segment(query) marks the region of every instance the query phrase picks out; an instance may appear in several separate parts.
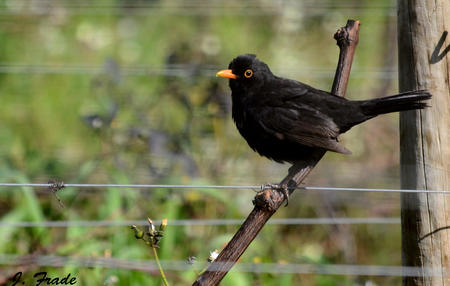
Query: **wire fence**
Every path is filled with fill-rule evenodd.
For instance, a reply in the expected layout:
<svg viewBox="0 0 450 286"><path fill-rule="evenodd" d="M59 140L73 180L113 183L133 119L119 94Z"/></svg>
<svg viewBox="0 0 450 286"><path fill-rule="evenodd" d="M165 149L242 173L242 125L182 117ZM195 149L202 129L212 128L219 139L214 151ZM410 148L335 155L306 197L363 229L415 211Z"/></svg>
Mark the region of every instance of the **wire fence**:
<svg viewBox="0 0 450 286"><path fill-rule="evenodd" d="M83 1L60 1L26 0L24 1L8 1L2 6L10 9L26 7L56 7L79 8L83 7L88 8L156 8L161 9L178 7L185 8L250 8L269 8L278 9L282 5L291 6L318 7L332 9L340 8L357 9L365 8L374 9L379 9L396 8L394 0L390 3L364 2L338 2L331 0L310 0L302 1L300 5L294 0L286 0L264 1L259 0L237 1L213 1L191 0L179 2L174 1L154 2L147 2L130 1L126 3L121 2Z"/></svg>
<svg viewBox="0 0 450 286"><path fill-rule="evenodd" d="M83 188L112 188L135 189L176 189L180 190L193 189L229 189L240 190L244 189L251 190L260 190L272 187L268 185L194 185L148 184L75 184L59 182L60 183L0 183L0 187L40 187L61 189L66 187ZM409 189L366 188L356 188L334 187L308 186L299 186L295 189L309 191L324 191L347 192L373 192L396 193L427 193L450 194L450 190L431 190Z"/></svg>
<svg viewBox="0 0 450 286"><path fill-rule="evenodd" d="M139 226L148 226L148 220L124 220L120 221L116 220L81 220L79 221L0 221L0 227L22 227L26 228L37 227L52 227L57 228L80 227L121 227L134 225ZM383 224L400 224L400 218L394 217L385 217L349 218L345 217L337 218L332 217L328 218L273 218L266 223L269 225L342 225L357 225L362 224L366 225ZM176 220L169 220L167 225L172 226L222 226L241 225L244 221L244 219L180 219ZM155 224L160 224L161 220L153 220Z"/></svg>
<svg viewBox="0 0 450 286"><path fill-rule="evenodd" d="M264 273L283 274L281 273L300 274L348 275L363 276L379 276L428 277L433 276L450 277L450 269L438 267L432 268L376 265L355 265L333 264L300 264L278 263L251 263L239 262L230 272ZM142 271L158 271L158 267L154 260L132 260L115 258L95 257L79 257L47 255L29 255L23 256L11 254L0 254L0 264L5 265L31 265L51 267L57 267L74 266L82 268L89 268L93 267L123 269ZM162 268L166 271L190 271L203 267L206 263L197 262L194 266L185 261L180 260L174 261L161 260ZM217 270L221 269L221 264L216 262Z"/></svg>
<svg viewBox="0 0 450 286"><path fill-rule="evenodd" d="M281 14L286 8L301 11L307 16L311 16L311 12L315 14L329 13L330 10L340 10L348 13L361 10L369 10L371 15L382 15L395 16L395 2L389 3L348 3L332 1L303 1L300 3L297 1L280 0L276 1L265 2L257 1L244 1L235 2L227 1L187 1L172 3L166 1L163 3L127 2L121 3L106 3L86 1L8 1L3 5L0 5L0 15L43 15L61 13L79 15L77 14L96 15L169 15L171 14L189 16L208 16L233 15L260 16Z"/></svg>
<svg viewBox="0 0 450 286"><path fill-rule="evenodd" d="M0 188L13 187L22 187L45 188L50 192L58 191L66 187L70 187L83 189L96 188L115 188L125 190L145 190L164 189L183 190L196 189L241 190L245 189L250 190L260 190L270 186L262 185L176 185L154 184L65 184L61 182L54 182L50 183L0 183ZM149 225L146 220L81 220L77 221L4 221L0 222L0 227L22 227L26 228L39 227L59 228L78 227L120 227L134 225L140 226ZM366 224L370 225L391 224L400 224L400 218L396 217L367 217L363 218L333 217L325 218L274 218L267 222L271 225L353 225ZM413 190L391 189L355 188L320 187L311 186L302 186L296 188L305 191L335 191L340 192L344 191L357 192L407 193L427 193L450 194L450 191L442 190ZM214 226L241 225L245 219L179 219L177 220L170 220L168 224L172 226ZM161 221L155 220L157 224Z"/></svg>
<svg viewBox="0 0 450 286"><path fill-rule="evenodd" d="M7 5L0 5L0 16L21 15L44 15L56 13L99 15L156 15L167 14L193 16L229 15L262 16L282 13L280 5L294 5L296 1L281 0L272 2L248 1L244 4L236 4L243 2L186 1L181 5L166 4L162 5L142 2L133 4L122 5L81 1L62 1L55 4L50 1L23 1L19 2L9 1ZM240 262L231 271L238 272L283 274L281 273L334 275L423 277L438 276L450 277L450 269L375 265L311 264L276 263L250 263ZM59 267L74 266L82 268L96 267L145 271L158 271L158 267L154 260L135 260L106 257L77 257L69 256L0 254L0 264L12 266L22 265L50 267ZM196 189L249 190L260 190L264 187L260 185L173 185L151 184L65 184L55 187L55 183L0 183L0 193L18 187L45 188L50 191L57 191L63 188L92 189L101 189L144 190L149 191L157 189L183 190ZM108 74L108 70L100 65L74 64L70 65L18 63L0 63L0 73L9 74ZM192 76L214 77L216 71L224 67L191 65L168 65L164 67L129 66L117 68L122 76L143 76L156 75L181 77ZM400 217L381 217L349 218L343 217L325 218L275 218L268 221L268 225L379 225L389 225L400 224ZM0 227L20 227L27 228L40 227L57 228L80 227L123 227L131 225L148 226L148 220L80 220L78 221L0 221ZM395 16L395 4L355 3L348 4L334 1L305 1L300 6L307 11L316 11L304 16L317 15L321 11L367 9L377 10L369 13L390 16ZM385 188L354 188L311 186L304 186L296 188L305 191L362 192L399 193L450 194L450 190L389 189ZM168 226L229 226L242 224L243 219L179 219L169 221ZM334 68L283 70L283 74L295 75L306 75L313 78L331 78L334 74ZM391 80L397 77L397 71L391 70L354 72L353 78L375 78ZM167 271L192 271L194 266L190 265L185 260L172 261L162 261L162 267ZM155 219L156 225L161 222Z"/></svg>
<svg viewBox="0 0 450 286"><path fill-rule="evenodd" d="M113 73L104 65L93 65L81 63L64 64L34 63L0 62L0 73L11 74L46 74L87 75L96 75ZM219 66L191 64L169 64L162 67L157 67L138 65L117 67L117 72L123 76L157 76L180 77L200 76L209 77L216 77L216 72L224 67ZM301 69L285 68L278 68L274 67L274 72L281 75L300 76L304 76L321 79L326 78L332 78L336 69L331 67L317 68L305 68ZM398 71L390 69L368 70L361 70L355 69L352 78L364 79L373 78L384 80L393 80L397 78Z"/></svg>

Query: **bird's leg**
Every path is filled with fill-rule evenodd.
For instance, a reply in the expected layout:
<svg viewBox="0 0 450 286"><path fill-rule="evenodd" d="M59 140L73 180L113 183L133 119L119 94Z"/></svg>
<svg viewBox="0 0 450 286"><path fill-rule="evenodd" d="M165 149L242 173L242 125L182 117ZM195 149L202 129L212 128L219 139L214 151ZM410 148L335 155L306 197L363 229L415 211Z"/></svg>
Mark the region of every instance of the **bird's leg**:
<svg viewBox="0 0 450 286"><path fill-rule="evenodd" d="M289 193L288 188L286 185L278 184L273 184L269 183L261 186L261 192L266 190L269 189L280 191L282 193L286 200L286 205L284 206L288 206L289 202Z"/></svg>

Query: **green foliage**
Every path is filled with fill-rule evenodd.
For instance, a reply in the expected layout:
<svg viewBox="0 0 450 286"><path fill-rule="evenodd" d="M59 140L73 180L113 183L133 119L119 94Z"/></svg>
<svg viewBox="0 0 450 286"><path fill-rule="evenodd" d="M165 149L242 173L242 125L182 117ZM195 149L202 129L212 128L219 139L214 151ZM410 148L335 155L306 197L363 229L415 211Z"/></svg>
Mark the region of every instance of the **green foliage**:
<svg viewBox="0 0 450 286"><path fill-rule="evenodd" d="M268 8L257 1L247 9L242 1L229 1L221 8L195 8L175 9L183 1L149 1L157 7L134 13L121 6L148 2L103 0L91 2L108 8L76 10L58 1L49 1L58 8L43 15L19 7L17 11L10 7L14 1L0 1L2 24L0 28L0 92L2 106L0 116L0 182L45 182L56 179L69 183L242 184L261 184L280 181L288 168L259 157L251 151L235 129L231 118L229 92L226 81L214 77L215 68L226 68L231 59L240 53L255 53L273 67L274 72L326 89L330 88L338 53L332 35L350 16L361 20L361 37L347 97L362 99L393 91L393 80L376 78L370 71L395 68L393 62L384 60L393 54L388 41L397 41L388 30L393 20L383 8L370 9L371 1L349 1L359 8L317 11L294 1L292 5ZM182 191L158 188L149 192L110 188L104 190L67 188L58 193L66 208L61 208L53 195L28 188L1 188L0 193L0 222L63 220L132 220L169 218L169 224L158 252L161 260L185 260L193 254L203 264L211 250L221 249L237 230L237 226L170 226L170 221L178 219L242 219L251 211L253 191L204 189ZM241 262L400 265L400 226L285 226L267 225L242 257ZM385 118L356 129L343 137L344 144L354 151L354 157L329 154L308 180L310 185L396 187L398 180L397 132L391 118ZM135 260L153 259L148 247L136 241L125 227L22 228L1 226L0 253L25 255L35 253L66 256L109 257ZM398 197L393 195L298 193L292 197L289 207L279 211L277 217L398 216ZM80 285L161 285L159 274L132 270L67 266L62 268L32 267L26 275L42 270L61 277L70 272L76 276ZM223 280L223 285L362 285L364 278L321 275L286 274L259 274L232 272ZM187 285L195 279L194 271L167 271L170 285ZM378 285L399 285L401 278L368 277ZM394 4L388 0L376 2L381 6ZM346 241L356 242L349 249Z"/></svg>

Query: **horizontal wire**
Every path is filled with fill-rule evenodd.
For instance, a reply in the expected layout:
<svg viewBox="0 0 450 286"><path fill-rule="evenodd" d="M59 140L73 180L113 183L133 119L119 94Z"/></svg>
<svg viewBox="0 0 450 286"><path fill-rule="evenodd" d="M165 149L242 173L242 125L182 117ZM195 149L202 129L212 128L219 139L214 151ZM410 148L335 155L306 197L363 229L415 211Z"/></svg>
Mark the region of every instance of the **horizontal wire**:
<svg viewBox="0 0 450 286"><path fill-rule="evenodd" d="M450 270L442 267L419 267L397 266L373 265L356 265L334 264L300 264L278 263L253 263L239 262L229 271L234 272L259 273L268 273L279 274L283 273L300 274L346 275L365 276L396 276L411 277L415 276L420 277L450 277ZM30 255L22 256L14 254L0 254L0 264L5 265L34 265L50 267L58 267L73 266L84 268L98 267L144 271L157 271L158 267L154 260L136 260L116 258L93 257L42 255ZM193 269L202 268L207 264L203 262L196 262L195 268L186 261L161 260L162 268L166 271L192 271ZM215 271L220 270L222 266L229 262L215 262L214 268L208 269Z"/></svg>
<svg viewBox="0 0 450 286"><path fill-rule="evenodd" d="M67 184L63 183L63 187L88 188L140 188L144 189L161 188L186 189L191 189L195 188L198 189L261 189L261 185L204 185L175 185L153 184ZM55 185L52 183L36 183L38 184L30 183L0 183L0 187L14 186L17 187L23 186L24 187L45 187L49 188Z"/></svg>
<svg viewBox="0 0 450 286"><path fill-rule="evenodd" d="M0 62L0 73L13 74L87 74L94 75L110 73L105 66L84 64L66 64L62 65L56 64L9 63ZM219 66L203 65L176 64L163 67L135 66L126 66L117 68L118 73L125 76L141 76L158 75L182 77L188 76L199 75L207 77L215 77L217 71L223 68ZM306 76L312 78L330 78L334 76L335 68L317 68L291 69L287 68L281 69L274 68L273 70L281 75L300 76ZM397 75L397 71L389 69L382 70L355 70L353 78L365 78L394 79Z"/></svg>
<svg viewBox="0 0 450 286"><path fill-rule="evenodd" d="M158 10L160 9L107 9L85 8L69 9L65 8L63 12L71 15L106 16L114 15L115 16L170 16L213 17L228 16L241 16L260 17L265 16L278 15L284 13L280 10L272 9L240 9L236 10L226 9L215 9L213 10L209 8L203 9L187 9L183 8ZM37 11L30 10L20 11L15 11L0 9L0 17L10 16L35 16L50 15L54 12L45 9ZM326 10L334 8L310 7L303 11L312 11L309 13L302 14L303 17L311 17L321 15L325 15L329 12ZM378 12L364 13L364 17L372 16L376 18L379 17L387 17L391 18L396 16L396 9ZM348 10L354 10L350 8L339 8L343 11ZM356 17L356 14L347 15ZM55 14L62 11L54 11ZM369 19L364 22L368 22Z"/></svg>
<svg viewBox="0 0 450 286"><path fill-rule="evenodd" d="M127 188L150 189L157 188L180 189L246 189L253 190L257 189L260 190L266 188L270 188L270 186L262 185L195 185L147 184L68 184L62 183L59 187L52 183L0 183L0 187L39 187L56 188L60 189L64 187L87 188ZM355 188L333 187L302 186L301 186L299 186L295 189L311 191L309 190L324 191L335 191L342 192L340 191L359 192L377 192L400 193L429 193L450 194L450 190L430 190L408 189L398 189L376 188Z"/></svg>
<svg viewBox="0 0 450 286"><path fill-rule="evenodd" d="M195 2L187 2L177 3L173 5L152 3L127 3L126 5L110 4L101 4L89 2L75 2L71 1L54 5L50 2L46 1L21 2L16 5L12 0L5 5L0 6L0 15L4 16L19 15L34 15L38 16L51 14L92 15L100 16L105 15L125 15L146 16L150 15L163 16L167 15L188 16L226 16L230 15L243 16L261 16L282 15L297 10L302 12L301 16L308 17L319 15L323 15L332 11L340 10L347 15L354 11L358 12L362 9L370 9L369 13L365 12L364 14L379 17L396 17L396 3L380 4L352 3L351 4L341 3L334 1L305 1L300 4L296 1L277 1L269 3L251 2L242 2L235 3L227 1L218 3L209 1Z"/></svg>
<svg viewBox="0 0 450 286"><path fill-rule="evenodd" d="M373 4L361 3L354 2L350 3L345 3L333 1L304 1L300 4L296 1L281 0L262 3L259 1L241 1L237 2L225 1L187 1L171 3L172 2L164 2L164 4L156 3L136 3L130 2L125 5L117 3L105 3L86 1L72 1L60 2L55 5L50 5L53 3L46 1L22 1L15 5L14 2L3 5L3 8L20 8L26 6L24 3L33 4L28 7L52 7L75 8L83 7L88 8L159 8L163 9L168 8L260 8L272 8L279 9L281 5L308 7L318 7L322 8L326 7L333 8L346 8L353 9L368 8L379 9L396 8L395 3L387 4L383 3L381 4L377 3Z"/></svg>
<svg viewBox="0 0 450 286"><path fill-rule="evenodd" d="M103 74L108 74L108 69L100 65L96 66L79 64L52 65L46 64L33 64L11 63L0 63L0 73L17 74L88 74L92 75ZM126 67L119 67L117 71L122 75L129 76L143 76L154 75L177 76L187 76L195 74L206 76L213 77L219 69L213 69L206 67L198 68L187 65L176 67L160 68L136 66Z"/></svg>
<svg viewBox="0 0 450 286"><path fill-rule="evenodd" d="M148 220L131 220L115 221L101 220L97 221L91 220L81 220L79 221L0 221L0 227L55 227L119 227L135 225L138 226L144 226L148 225ZM400 224L400 218L393 217L389 218L376 217L358 218L351 218L344 217L340 218L275 218L268 221L267 224L274 225L336 225L341 224L345 225L368 224ZM167 226L214 226L241 225L244 221L244 219L182 219L178 220L168 220ZM155 224L160 224L161 220L153 220Z"/></svg>
<svg viewBox="0 0 450 286"><path fill-rule="evenodd" d="M280 11L287 7L297 7L303 9L327 9L325 10L338 9L353 10L368 9L395 10L396 6L395 3L389 4L376 4L358 3L354 2L350 4L333 1L304 1L300 4L295 1L277 1L270 3L262 3L258 1L251 2L251 1L233 3L229 1L224 1L220 3L208 1L173 3L167 2L163 4L153 3L128 3L124 6L117 3L107 3L71 1L63 3L60 2L55 5L47 1L30 1L26 2L22 1L17 4L11 1L5 5L0 5L0 9L14 13L20 12L39 13L47 12L53 8L58 8L70 11L107 10L162 10L167 11L171 9L194 10L230 10L228 12L238 12L241 10L249 10L250 14L254 10L261 10L260 13L266 13Z"/></svg>
<svg viewBox="0 0 450 286"><path fill-rule="evenodd" d="M326 191L340 191L361 192L378 192L399 193L431 193L450 194L450 190L430 190L408 189L398 189L366 188L351 188L331 187L298 187L297 189L311 190Z"/></svg>

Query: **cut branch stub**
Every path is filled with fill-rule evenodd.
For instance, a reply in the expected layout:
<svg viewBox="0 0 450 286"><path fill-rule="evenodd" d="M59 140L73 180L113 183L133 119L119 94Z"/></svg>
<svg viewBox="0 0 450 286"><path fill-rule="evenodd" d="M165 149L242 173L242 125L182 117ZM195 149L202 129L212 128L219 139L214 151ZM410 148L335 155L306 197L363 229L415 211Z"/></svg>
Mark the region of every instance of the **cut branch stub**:
<svg viewBox="0 0 450 286"><path fill-rule="evenodd" d="M337 67L333 84L331 93L340 96L344 97L348 83L352 63L354 56L355 48L358 43L359 39L359 30L360 22L353 20L348 20L346 27L341 28L335 33L334 37L337 41L337 44L341 50Z"/></svg>

